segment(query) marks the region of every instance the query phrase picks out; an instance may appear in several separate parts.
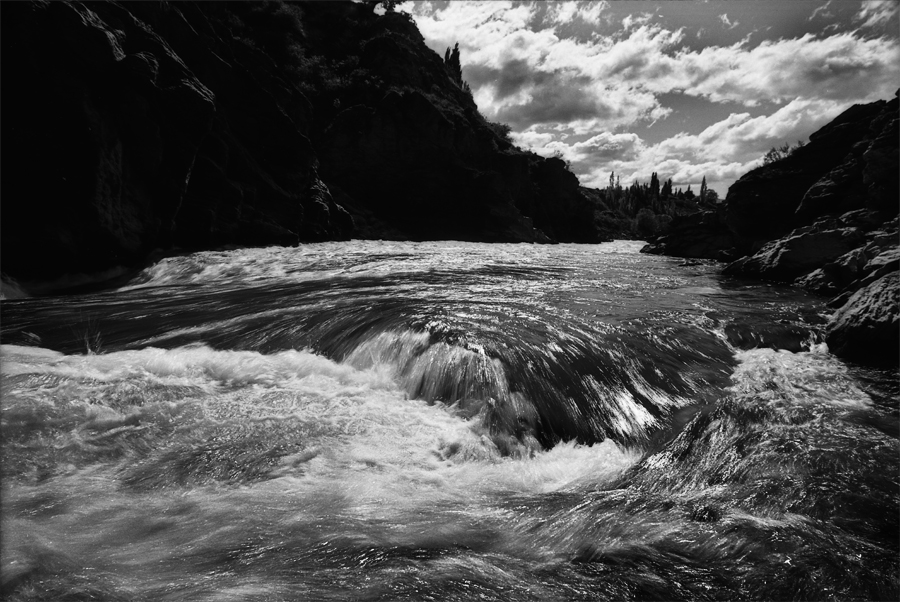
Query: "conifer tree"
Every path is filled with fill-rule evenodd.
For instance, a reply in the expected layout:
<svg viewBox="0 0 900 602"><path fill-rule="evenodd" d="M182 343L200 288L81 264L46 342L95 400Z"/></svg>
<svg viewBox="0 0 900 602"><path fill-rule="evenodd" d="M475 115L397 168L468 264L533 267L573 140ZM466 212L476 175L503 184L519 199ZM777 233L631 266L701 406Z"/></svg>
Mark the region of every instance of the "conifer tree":
<svg viewBox="0 0 900 602"><path fill-rule="evenodd" d="M672 189L672 180L668 179L663 185L660 195L662 199L668 199L673 194Z"/></svg>
<svg viewBox="0 0 900 602"><path fill-rule="evenodd" d="M708 193L708 188L705 175L702 180L700 191L700 201L702 202L706 200Z"/></svg>
<svg viewBox="0 0 900 602"><path fill-rule="evenodd" d="M459 46L458 41L452 50L448 47L445 53L444 61L452 79L462 88L464 82L462 81L461 68Z"/></svg>
<svg viewBox="0 0 900 602"><path fill-rule="evenodd" d="M660 195L660 185L657 173L653 172L651 176L650 187L650 195L653 200L658 200Z"/></svg>

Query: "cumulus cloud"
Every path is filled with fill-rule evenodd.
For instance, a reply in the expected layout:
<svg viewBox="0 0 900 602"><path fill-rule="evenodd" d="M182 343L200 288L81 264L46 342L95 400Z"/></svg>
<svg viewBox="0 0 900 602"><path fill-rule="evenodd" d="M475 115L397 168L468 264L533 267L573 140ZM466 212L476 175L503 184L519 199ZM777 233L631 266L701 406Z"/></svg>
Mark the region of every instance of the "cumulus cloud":
<svg viewBox="0 0 900 602"><path fill-rule="evenodd" d="M533 124L560 123L588 120L594 118L608 120L620 109L608 103L602 102L592 91L589 81L585 78L563 73L545 73L537 80L545 80L546 85L532 85L524 95L514 97L512 101L499 103L495 115L497 119L518 127L526 127Z"/></svg>
<svg viewBox="0 0 900 602"><path fill-rule="evenodd" d="M653 170L688 182L706 175L710 183L736 178L772 146L805 137L850 104L892 97L900 79L900 48L896 35L869 35L865 28L882 27L897 17L897 2L865 2L855 17L860 30L832 34L830 29L789 39L767 39L757 43L748 37L734 44L700 47L688 45L701 31L667 28L650 13L611 17L616 11L604 2L515 3L453 1L439 7L426 3L409 6L428 44L439 53L459 41L465 78L472 87L477 105L489 119L511 124L516 141L546 155L561 151L585 182L604 182L613 168L624 177L648 177ZM657 144L647 144L628 130L668 117L673 112L659 100L672 93L715 103L735 103L749 107L773 106L771 114L755 117L740 111L697 132L683 133ZM590 36L568 35L574 24L596 24ZM826 3L813 10L810 19L825 17L831 4ZM739 23L726 14L718 15L723 27L734 28ZM719 22L711 15L706 26Z"/></svg>
<svg viewBox="0 0 900 602"><path fill-rule="evenodd" d="M488 118L507 122L518 130L540 124L563 124L573 132L580 133L632 124L638 121L659 119L669 114L669 109L662 107L654 95L646 91L618 87L611 88L575 69L562 67L553 68L548 60L543 70L534 70L524 59L513 59L497 67L474 66L463 72L471 85L478 86L477 98Z"/></svg>
<svg viewBox="0 0 900 602"><path fill-rule="evenodd" d="M647 181L653 171L663 178L672 178L677 186L698 185L705 176L710 186L724 195L728 185L758 164L763 154L773 146L806 138L846 108L836 102L796 99L770 114L753 117L748 113L734 113L694 134L683 132L655 144L648 144L635 133L601 133L581 142L565 143L558 136L533 129L514 136L517 142L545 156L560 152L585 186L604 187L610 172L614 171L628 184L635 180Z"/></svg>
<svg viewBox="0 0 900 602"><path fill-rule="evenodd" d="M458 40L463 52L464 75L476 89L484 84L493 88L493 93L479 96L486 101L504 101L510 85L519 89L527 83L535 87L527 96L539 104L559 95L556 91L540 92L536 87L578 84L565 103L571 109L574 102L581 110L572 113L580 119L590 105L597 109L596 119L610 118L609 128L617 127L626 115L635 120L651 118L645 98L639 111L610 111L603 99L611 89L660 94L676 90L718 102L739 102L752 106L763 101L786 102L797 97L818 96L851 102L860 102L860 90L866 90L866 100L886 97L896 89L900 50L895 39L881 38L864 39L850 32L820 38L808 34L800 38L767 40L751 48L746 39L731 46L710 46L694 52L683 45L685 32L647 23L636 25L643 18L626 18L628 27L613 35L584 41L559 37L553 27L534 31L527 26L535 17L535 6L496 2L481 4L453 2L443 10L415 16L422 32L440 52ZM570 2L557 10L557 17L580 11L580 5ZM548 112L536 106L531 113L542 120ZM509 112L499 107L485 107L489 113Z"/></svg>
<svg viewBox="0 0 900 602"><path fill-rule="evenodd" d="M667 80L650 82L660 92L675 88L684 89L686 93L705 97L715 102L730 101L751 105L762 100L781 102L798 97L816 97L847 101L861 101L861 91L867 100L887 97L897 85L897 64L900 54L896 41L884 38L862 39L849 32L821 38L809 34L793 39L766 40L749 50L741 43L726 47L707 47L698 52L678 51L672 59ZM666 57L659 57L662 64L670 63Z"/></svg>

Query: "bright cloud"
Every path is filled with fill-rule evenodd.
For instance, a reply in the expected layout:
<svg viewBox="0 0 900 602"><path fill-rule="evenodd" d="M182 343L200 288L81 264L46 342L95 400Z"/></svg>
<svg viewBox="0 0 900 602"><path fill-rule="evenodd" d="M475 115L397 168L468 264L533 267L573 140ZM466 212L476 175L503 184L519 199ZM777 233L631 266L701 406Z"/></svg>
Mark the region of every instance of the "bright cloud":
<svg viewBox="0 0 900 602"><path fill-rule="evenodd" d="M769 115L752 117L747 113L734 113L696 134L680 133L656 144L648 144L635 133L600 133L584 141L567 144L551 134L534 129L515 135L516 142L546 157L558 152L568 161L585 186L604 187L610 171L618 172L624 184L636 180L647 181L654 171L682 186L692 184L696 187L705 176L711 187L725 189L729 183L757 165L762 155L773 146L805 139L840 113L845 107L832 101L811 101L797 99Z"/></svg>
<svg viewBox="0 0 900 602"><path fill-rule="evenodd" d="M763 100L782 102L796 97L813 96L846 101L873 100L889 96L898 84L897 66L900 52L897 42L883 38L861 39L850 33L842 33L819 39L809 34L797 39L766 41L748 50L740 43L729 47L708 47L699 52L678 52L670 59L660 56L660 65L668 65L669 76L665 81L655 80L649 83L658 92L679 88L690 94L706 97L715 102L733 101L751 105ZM866 91L862 99L860 93Z"/></svg>
<svg viewBox="0 0 900 602"><path fill-rule="evenodd" d="M773 145L806 137L850 104L891 97L900 84L900 46L897 35L878 34L897 14L900 3L864 2L845 19L856 25L837 27L823 18L843 9L828 2L802 14L801 21L822 23L816 32L790 37L772 37L766 23L750 23L767 40L749 36L746 12L737 17L712 12L697 27L665 26L658 8L623 14L619 5L602 2L463 2L407 4L428 44L439 53L459 41L465 78L473 89L475 101L488 119L511 124L516 142L543 154L562 153L585 184L605 182L612 167L624 177L648 178L652 170L691 182L703 177L727 185ZM673 94L702 103L730 103L757 110L733 113L726 119L697 128L687 124L684 131L654 144L645 143L634 131L677 115L659 99ZM703 38L720 42L706 46L697 41L704 30ZM772 106L767 115L758 115L759 108ZM726 45L721 36L732 36Z"/></svg>

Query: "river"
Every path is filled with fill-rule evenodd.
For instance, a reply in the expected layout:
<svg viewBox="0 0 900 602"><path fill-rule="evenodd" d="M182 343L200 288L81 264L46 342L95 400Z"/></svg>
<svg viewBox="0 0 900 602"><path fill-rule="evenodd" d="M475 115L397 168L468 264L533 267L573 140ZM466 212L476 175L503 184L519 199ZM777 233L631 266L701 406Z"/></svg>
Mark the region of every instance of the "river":
<svg viewBox="0 0 900 602"><path fill-rule="evenodd" d="M7 600L137 600L896 600L899 594L900 457L897 374L850 365L829 354L820 334L829 311L822 300L788 287L723 278L720 264L639 254L640 242L622 241L597 245L535 245L350 241L277 248L216 251L162 259L114 291L5 300L2 311L2 587Z"/></svg>

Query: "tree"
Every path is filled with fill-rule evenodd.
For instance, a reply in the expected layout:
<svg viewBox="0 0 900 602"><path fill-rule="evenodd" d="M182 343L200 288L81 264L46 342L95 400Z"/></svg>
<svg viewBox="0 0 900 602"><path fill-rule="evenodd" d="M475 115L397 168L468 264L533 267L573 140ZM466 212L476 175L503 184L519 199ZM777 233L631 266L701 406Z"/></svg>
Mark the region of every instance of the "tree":
<svg viewBox="0 0 900 602"><path fill-rule="evenodd" d="M672 187L672 181L670 177L663 185L660 195L662 199L668 199L673 194Z"/></svg>
<svg viewBox="0 0 900 602"><path fill-rule="evenodd" d="M704 175L701 183L700 194L700 201L702 202L706 201L708 194L708 189L706 179Z"/></svg>
<svg viewBox="0 0 900 602"><path fill-rule="evenodd" d="M656 172L653 172L651 176L650 187L650 192L652 200L658 200L660 196L660 185L658 176Z"/></svg>
<svg viewBox="0 0 900 602"><path fill-rule="evenodd" d="M781 160L789 155L790 147L790 143L786 143L779 147L773 147L763 156L763 164L769 164Z"/></svg>
<svg viewBox="0 0 900 602"><path fill-rule="evenodd" d="M511 144L513 142L511 134L512 130L508 124L496 122L492 122L488 121L487 126L498 136L507 142Z"/></svg>
<svg viewBox="0 0 900 602"><path fill-rule="evenodd" d="M783 159L791 155L797 150L806 144L801 140L798 140L796 145L792 146L788 143L785 143L779 147L773 147L763 156L763 164L766 165Z"/></svg>
<svg viewBox="0 0 900 602"><path fill-rule="evenodd" d="M638 212L635 219L635 226L641 236L652 236L657 232L659 225L656 215L651 211L646 208L642 208Z"/></svg>
<svg viewBox="0 0 900 602"><path fill-rule="evenodd" d="M444 60L445 65L449 72L452 79L461 87L464 83L462 79L459 46L458 41L454 46L452 50L448 47L445 53Z"/></svg>

